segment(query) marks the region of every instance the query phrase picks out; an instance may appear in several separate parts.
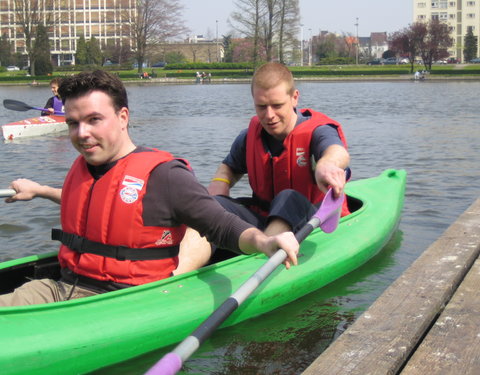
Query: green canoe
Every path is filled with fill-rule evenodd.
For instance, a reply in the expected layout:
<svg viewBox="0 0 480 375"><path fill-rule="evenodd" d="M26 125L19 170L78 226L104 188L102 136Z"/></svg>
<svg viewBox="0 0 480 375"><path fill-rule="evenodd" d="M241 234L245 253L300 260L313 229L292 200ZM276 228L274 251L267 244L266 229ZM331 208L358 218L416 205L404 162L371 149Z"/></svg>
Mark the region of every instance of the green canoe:
<svg viewBox="0 0 480 375"><path fill-rule="evenodd" d="M0 369L1 374L81 374L134 357L153 350L179 342L187 336L266 261L263 255L235 256L197 271L149 284L77 300L41 305L0 308ZM324 286L364 264L384 246L397 228L403 205L406 176L405 170L387 170L377 177L349 182L346 190L353 213L342 219L336 231L328 235L317 229L301 244L299 266L286 270L282 265L241 305L222 326L228 326L273 310ZM55 254L43 254L0 263L0 292L4 293L30 277L44 277L53 271L58 273Z"/></svg>

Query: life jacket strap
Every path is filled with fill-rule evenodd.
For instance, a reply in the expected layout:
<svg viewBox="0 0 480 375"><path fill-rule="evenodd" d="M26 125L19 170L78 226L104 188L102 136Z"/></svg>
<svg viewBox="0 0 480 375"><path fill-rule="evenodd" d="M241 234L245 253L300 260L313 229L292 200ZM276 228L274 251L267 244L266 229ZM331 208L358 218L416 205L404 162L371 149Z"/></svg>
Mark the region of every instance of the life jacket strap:
<svg viewBox="0 0 480 375"><path fill-rule="evenodd" d="M52 240L57 240L72 250L81 253L88 253L116 259L121 261L126 260L155 260L171 258L177 256L179 252L179 246L175 246L154 248L132 248L121 246L115 246L89 240L87 238L66 232L60 229L52 228Z"/></svg>

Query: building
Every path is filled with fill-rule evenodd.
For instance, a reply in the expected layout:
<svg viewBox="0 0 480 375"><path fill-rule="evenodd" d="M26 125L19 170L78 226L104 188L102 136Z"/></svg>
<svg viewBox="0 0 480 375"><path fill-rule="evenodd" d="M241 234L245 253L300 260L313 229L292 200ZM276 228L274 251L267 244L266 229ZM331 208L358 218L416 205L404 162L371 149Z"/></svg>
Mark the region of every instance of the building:
<svg viewBox="0 0 480 375"><path fill-rule="evenodd" d="M190 62L205 62L210 63L223 61L224 55L224 46L220 40L211 39L207 39L200 35L196 35L189 38L182 42L175 41L173 42L163 43L153 46L152 45L151 53L158 61L165 61L165 56L166 54L175 52L180 53Z"/></svg>
<svg viewBox="0 0 480 375"><path fill-rule="evenodd" d="M454 39L454 45L450 52L457 60L463 61L463 40L470 28L475 36L479 37L480 27L480 0L413 0L413 22L427 22L433 19L437 19L447 23L451 31L451 34ZM480 47L476 55L480 56Z"/></svg>
<svg viewBox="0 0 480 375"><path fill-rule="evenodd" d="M25 36L23 28L24 20L34 17L38 12L40 22L47 26L51 45L52 62L56 65L66 65L75 63L76 43L82 34L87 41L93 36L98 40L102 49L106 48L108 45L132 48L132 39L127 26L135 12L136 0L40 0L26 3L34 7L38 4L37 9L17 9L18 1L14 0L0 0L0 32L8 38L13 44L14 52L26 53L25 42Z"/></svg>

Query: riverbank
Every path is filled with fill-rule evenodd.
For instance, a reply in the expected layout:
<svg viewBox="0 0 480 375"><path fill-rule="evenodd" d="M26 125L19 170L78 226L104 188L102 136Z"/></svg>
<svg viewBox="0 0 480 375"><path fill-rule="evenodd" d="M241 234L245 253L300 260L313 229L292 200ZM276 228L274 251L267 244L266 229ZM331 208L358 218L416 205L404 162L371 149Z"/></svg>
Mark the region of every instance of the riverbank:
<svg viewBox="0 0 480 375"><path fill-rule="evenodd" d="M413 80L414 74L410 72L410 66L404 65L372 66L358 65L295 67L290 68L296 80L301 81L406 81ZM122 81L130 83L145 83L182 84L202 83L207 84L232 83L249 83L253 74L253 69L205 69L204 73L210 77L199 82L196 76L197 71L189 69L157 69L147 68L143 71L149 74L147 79L141 77L136 70L116 70L108 68L103 68L118 76ZM459 64L457 65L435 65L426 75L426 80L480 80L480 64ZM48 85L52 77L64 77L79 72L75 71L55 71L51 76L31 77L24 71L0 73L0 85L24 85L39 86ZM415 66L414 70L422 71L424 66Z"/></svg>

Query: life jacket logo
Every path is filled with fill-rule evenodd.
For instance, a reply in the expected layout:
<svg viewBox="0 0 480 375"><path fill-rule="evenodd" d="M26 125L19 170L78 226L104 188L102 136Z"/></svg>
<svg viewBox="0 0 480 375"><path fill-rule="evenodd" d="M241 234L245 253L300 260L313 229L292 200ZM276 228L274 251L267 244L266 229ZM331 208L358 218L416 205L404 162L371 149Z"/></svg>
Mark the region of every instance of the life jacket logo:
<svg viewBox="0 0 480 375"><path fill-rule="evenodd" d="M138 196L138 192L135 188L127 186L120 191L120 196L123 202L129 204L133 203L138 200L139 194Z"/></svg>
<svg viewBox="0 0 480 375"><path fill-rule="evenodd" d="M139 196L139 191L141 191L144 185L144 180L136 178L131 176L125 175L122 183L123 187L120 192L120 196L123 202L129 204L133 203L138 200Z"/></svg>
<svg viewBox="0 0 480 375"><path fill-rule="evenodd" d="M164 230L160 239L158 239L155 243L155 245L159 246L164 245L171 245L173 244L173 240L171 231L169 230Z"/></svg>
<svg viewBox="0 0 480 375"><path fill-rule="evenodd" d="M297 156L296 162L299 167L306 167L308 163L307 164L307 160L305 156L305 149L303 148L297 148L296 151L296 158Z"/></svg>

